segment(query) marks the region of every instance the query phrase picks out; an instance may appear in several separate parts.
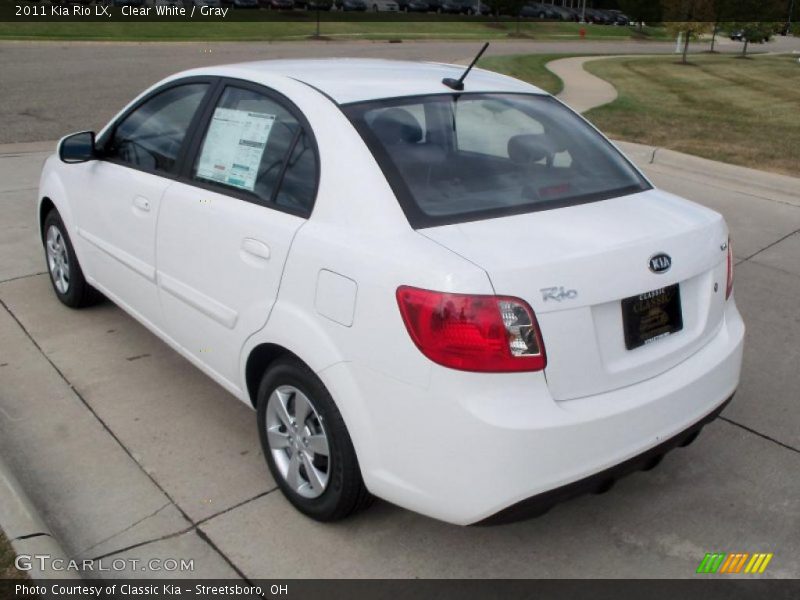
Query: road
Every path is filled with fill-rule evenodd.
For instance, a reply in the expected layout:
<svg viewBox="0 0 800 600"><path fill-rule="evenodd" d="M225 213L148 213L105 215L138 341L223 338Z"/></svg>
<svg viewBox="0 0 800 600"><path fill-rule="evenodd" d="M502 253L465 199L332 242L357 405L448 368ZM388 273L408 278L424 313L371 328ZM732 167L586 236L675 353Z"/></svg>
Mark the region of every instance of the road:
<svg viewBox="0 0 800 600"><path fill-rule="evenodd" d="M55 42L0 42L0 83L4 90L0 97L0 143L57 139L72 131L100 128L136 94L165 76L184 69L215 64L278 58L339 57L372 57L450 62L470 59L480 46L477 42L428 41L395 43L362 41L331 42L217 43L186 42L158 43ZM615 41L594 41L572 42L503 41L492 43L487 55L538 53L626 54L671 53L675 48L674 43ZM764 46L756 46L754 50L784 51L800 50L800 38L779 38ZM717 48L734 53L741 48L740 43L722 39ZM702 51L708 44L692 45L692 51Z"/></svg>
<svg viewBox="0 0 800 600"><path fill-rule="evenodd" d="M38 174L50 144L0 145L0 452L66 550L74 558L192 558L196 576L261 578L349 577L691 577L706 552L774 552L767 576L800 578L800 413L797 402L800 385L800 321L796 307L800 291L800 199L798 181L683 157L654 149L629 147L634 158L658 186L723 212L732 229L737 261L735 296L748 328L742 385L732 404L690 447L672 452L657 469L626 478L607 494L577 498L534 520L494 528L462 528L443 524L381 502L356 518L333 525L316 524L297 513L279 494L261 455L253 414L111 303L76 312L59 305L50 289L33 217ZM167 65L133 61L123 70L119 53L158 56L156 47L79 44L56 48L62 68L41 67L81 92L43 100L38 90L59 87L47 77L4 62L3 76L15 73L14 88L27 86L32 104L59 101L70 118L91 127L105 104L128 97L114 87L138 88L162 74L200 62L238 59L257 50L227 44L214 58L198 56L199 44L175 45ZM404 44L403 49L450 61L468 54L464 45ZM32 116L26 142L57 129L80 129L54 112L49 123ZM365 54L395 51L389 45L356 44ZM33 59L38 47L23 45L14 50ZM94 96L98 68L109 78ZM105 64L96 52L104 52L119 70Z"/></svg>

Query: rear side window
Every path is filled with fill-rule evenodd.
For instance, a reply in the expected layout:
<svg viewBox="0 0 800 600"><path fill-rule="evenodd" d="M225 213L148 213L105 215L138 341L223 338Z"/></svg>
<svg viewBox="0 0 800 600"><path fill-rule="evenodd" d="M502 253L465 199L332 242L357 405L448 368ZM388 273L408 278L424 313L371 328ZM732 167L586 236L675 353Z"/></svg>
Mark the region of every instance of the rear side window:
<svg viewBox="0 0 800 600"><path fill-rule="evenodd" d="M286 208L309 212L313 206L316 189L316 181L317 165L316 152L312 146L310 136L302 130L289 160L275 200L276 205Z"/></svg>
<svg viewBox="0 0 800 600"><path fill-rule="evenodd" d="M105 149L105 154L107 158L125 163L146 170L169 173L174 172L178 155L191 122L208 89L208 84L198 83L177 86L157 94L146 101L123 119L116 127L110 140Z"/></svg>
<svg viewBox="0 0 800 600"><path fill-rule="evenodd" d="M317 160L308 135L292 113L271 97L253 90L229 86L224 91L210 119L191 175L196 179L241 192L264 204L274 203L285 208L306 211L313 205L316 184Z"/></svg>
<svg viewBox="0 0 800 600"><path fill-rule="evenodd" d="M549 96L522 94L471 94L463 93L411 97L357 103L344 107L345 113L365 140L391 185L411 225L416 228L471 221L575 205L644 191L650 187L640 174L606 139L579 117Z"/></svg>

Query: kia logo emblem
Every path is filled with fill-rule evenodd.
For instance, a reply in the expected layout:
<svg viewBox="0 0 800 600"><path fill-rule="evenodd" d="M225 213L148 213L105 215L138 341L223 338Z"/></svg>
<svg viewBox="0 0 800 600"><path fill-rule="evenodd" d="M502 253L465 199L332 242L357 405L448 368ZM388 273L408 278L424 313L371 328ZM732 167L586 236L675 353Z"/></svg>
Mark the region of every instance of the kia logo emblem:
<svg viewBox="0 0 800 600"><path fill-rule="evenodd" d="M658 274L667 272L671 268L672 260L670 256L665 253L659 253L652 256L649 260L649 267L652 272Z"/></svg>

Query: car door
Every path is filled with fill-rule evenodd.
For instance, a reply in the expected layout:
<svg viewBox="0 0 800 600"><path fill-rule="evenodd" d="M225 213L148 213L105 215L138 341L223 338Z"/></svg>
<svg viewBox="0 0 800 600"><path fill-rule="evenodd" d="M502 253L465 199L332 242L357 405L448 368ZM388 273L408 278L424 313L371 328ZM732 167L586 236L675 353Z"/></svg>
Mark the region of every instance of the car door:
<svg viewBox="0 0 800 600"><path fill-rule="evenodd" d="M176 175L186 136L210 87L210 81L193 80L172 85L149 96L122 116L98 143L102 159L92 162L88 168L84 196L76 201L78 233L86 250L87 274L118 303L152 325L158 325L160 313L156 283L155 243L156 219L163 194Z"/></svg>
<svg viewBox="0 0 800 600"><path fill-rule="evenodd" d="M239 355L247 337L264 326L277 296L282 273L292 240L310 213L316 193L318 166L316 145L304 117L288 101L263 87L229 80L219 87L191 144L195 151L188 158L180 180L168 188L161 202L157 235L158 283L167 334L233 390L238 389Z"/></svg>

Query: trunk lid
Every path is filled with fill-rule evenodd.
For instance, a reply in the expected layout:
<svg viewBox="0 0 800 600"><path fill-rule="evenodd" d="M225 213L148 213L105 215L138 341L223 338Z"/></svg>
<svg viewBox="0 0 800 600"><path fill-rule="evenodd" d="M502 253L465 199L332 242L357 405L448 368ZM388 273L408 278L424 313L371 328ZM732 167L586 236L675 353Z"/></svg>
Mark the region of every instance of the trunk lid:
<svg viewBox="0 0 800 600"><path fill-rule="evenodd" d="M657 189L637 194L570 207L418 230L426 236L485 269L497 294L521 297L533 307L541 329L548 360L545 374L554 399L566 400L605 392L649 379L673 367L701 348L721 326L725 304L727 228L720 214ZM631 350L626 347L623 325L622 300L675 284L679 284L683 329ZM660 274L649 269L650 258L663 252L671 257L671 267Z"/></svg>

